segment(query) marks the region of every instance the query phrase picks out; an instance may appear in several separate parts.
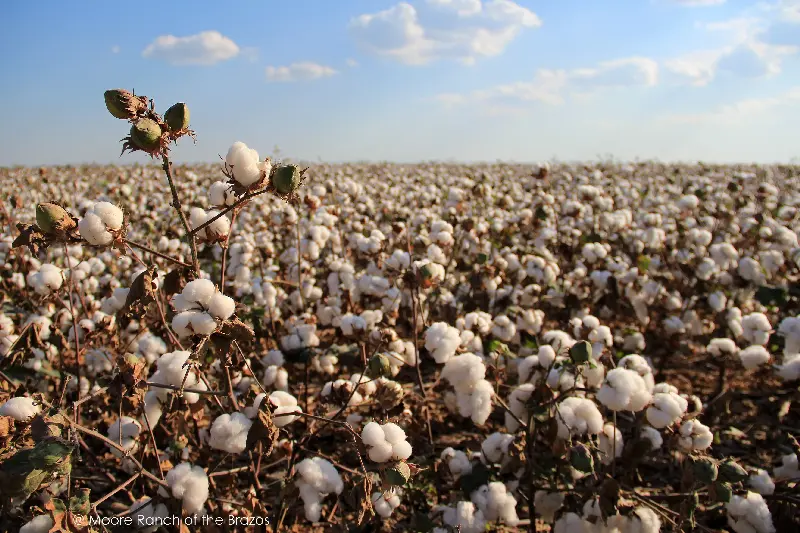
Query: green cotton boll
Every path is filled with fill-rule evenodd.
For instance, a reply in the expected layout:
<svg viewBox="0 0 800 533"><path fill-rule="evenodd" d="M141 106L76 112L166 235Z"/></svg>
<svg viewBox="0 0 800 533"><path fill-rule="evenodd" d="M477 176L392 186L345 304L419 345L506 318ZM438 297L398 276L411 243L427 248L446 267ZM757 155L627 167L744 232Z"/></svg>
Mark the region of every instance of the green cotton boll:
<svg viewBox="0 0 800 533"><path fill-rule="evenodd" d="M154 120L145 118L138 121L131 127L130 134L131 141L139 148L147 151L151 151L155 149L159 146L162 133L160 126Z"/></svg>
<svg viewBox="0 0 800 533"><path fill-rule="evenodd" d="M168 127L172 131L177 131L186 129L189 125L190 113L188 106L184 102L179 102L170 107L166 112L164 116L164 119Z"/></svg>
<svg viewBox="0 0 800 533"><path fill-rule="evenodd" d="M375 354L369 361L368 365L370 377L376 378L391 375L391 366L389 358L384 354Z"/></svg>
<svg viewBox="0 0 800 533"><path fill-rule="evenodd" d="M52 234L58 230L69 216L63 208L53 203L41 203L36 206L36 224L44 233Z"/></svg>
<svg viewBox="0 0 800 533"><path fill-rule="evenodd" d="M295 165L286 165L276 168L272 175L272 184L276 191L283 195L289 194L295 190L299 185L300 179L300 169Z"/></svg>

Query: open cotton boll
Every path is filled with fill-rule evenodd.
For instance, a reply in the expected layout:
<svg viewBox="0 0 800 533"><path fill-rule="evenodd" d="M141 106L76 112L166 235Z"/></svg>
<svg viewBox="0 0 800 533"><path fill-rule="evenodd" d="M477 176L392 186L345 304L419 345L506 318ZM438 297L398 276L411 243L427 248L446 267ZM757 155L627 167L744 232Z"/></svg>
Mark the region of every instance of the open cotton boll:
<svg viewBox="0 0 800 533"><path fill-rule="evenodd" d="M185 286L180 294L184 297L186 301L198 304L204 308L207 309L217 289L211 280L202 278L188 282Z"/></svg>
<svg viewBox="0 0 800 533"><path fill-rule="evenodd" d="M401 502L399 495L394 491L390 491L385 493L375 492L371 495L371 500L374 510L380 517L385 519L390 517L394 510L400 506Z"/></svg>
<svg viewBox="0 0 800 533"><path fill-rule="evenodd" d="M673 392L656 392L653 396L652 405L646 409L646 417L649 423L655 428L664 428L678 421L686 412L688 408L688 400Z"/></svg>
<svg viewBox="0 0 800 533"><path fill-rule="evenodd" d="M274 391L269 396L269 401L275 408L272 414L274 424L278 427L283 427L295 421L298 417L297 415L291 415L287 413L300 413L302 412L295 397L287 392L281 391Z"/></svg>
<svg viewBox="0 0 800 533"><path fill-rule="evenodd" d="M226 320L234 313L235 307L235 301L230 297L223 294L218 291L216 291L211 298L207 308L210 315L217 319Z"/></svg>
<svg viewBox="0 0 800 533"><path fill-rule="evenodd" d="M442 452L440 456L441 460L447 463L449 470L454 477L459 478L463 475L468 474L472 472L472 466L471 462L466 454L460 450L456 450L451 447L447 447Z"/></svg>
<svg viewBox="0 0 800 533"><path fill-rule="evenodd" d="M253 419L257 417L260 406L266 396L266 393L260 393L254 398L252 406L244 407L243 412L249 419Z"/></svg>
<svg viewBox="0 0 800 533"><path fill-rule="evenodd" d="M231 186L227 183L220 181L216 181L209 188L209 200L212 205L217 206L228 206L233 205L236 201L236 196L233 191Z"/></svg>
<svg viewBox="0 0 800 533"><path fill-rule="evenodd" d="M444 523L460 533L485 533L487 522L482 512L470 501L459 501L455 507L439 507L438 509L443 511L442 518Z"/></svg>
<svg viewBox="0 0 800 533"><path fill-rule="evenodd" d="M508 492L504 483L497 481L480 487L472 493L470 499L478 508L483 514L485 518L488 522L494 522L501 521L507 525L514 526L518 524L519 520L516 510L517 501L512 494Z"/></svg>
<svg viewBox="0 0 800 533"><path fill-rule="evenodd" d="M606 465L611 464L614 458L620 458L622 454L624 446L624 442L621 432L611 423L606 423L598 437L598 449L601 454L601 462Z"/></svg>
<svg viewBox="0 0 800 533"><path fill-rule="evenodd" d="M226 163L232 170L234 180L243 186L247 188L260 180L263 165L260 166L259 156L256 150L248 148L244 142L237 141L230 147L225 159Z"/></svg>
<svg viewBox="0 0 800 533"><path fill-rule="evenodd" d="M141 424L136 420L127 416L123 416L112 424L108 429L107 436L111 441L120 445L126 452L131 453L135 452L138 447L137 439L142 430ZM112 453L119 458L123 457L123 453L119 449L109 446Z"/></svg>
<svg viewBox="0 0 800 533"><path fill-rule="evenodd" d="M707 449L713 443L713 435L708 427L694 418L693 420L688 420L681 425L679 431L679 444L682 449L686 451L701 451Z"/></svg>
<svg viewBox="0 0 800 533"><path fill-rule="evenodd" d="M5 416L9 416L19 422L24 422L29 420L41 412L41 406L37 404L33 398L29 397L15 397L4 402L0 409L0 415Z"/></svg>
<svg viewBox="0 0 800 533"><path fill-rule="evenodd" d="M726 504L726 508L728 515L728 523L735 533L776 533L769 508L761 495L757 493L748 491L747 495L743 497L736 495L732 496L730 501Z"/></svg>
<svg viewBox="0 0 800 533"><path fill-rule="evenodd" d="M508 400L508 405L510 412L505 412L505 425L509 432L516 432L520 426L518 419L522 422L527 423L529 418L527 403L535 390L535 386L530 383L526 383L519 386L510 393Z"/></svg>
<svg viewBox="0 0 800 533"><path fill-rule="evenodd" d="M303 501L306 519L312 522L318 522L321 517L321 502L326 495L331 493L340 494L345 486L337 470L329 461L316 456L305 459L298 464L296 470L298 477L296 484L299 490L300 496Z"/></svg>
<svg viewBox="0 0 800 533"><path fill-rule="evenodd" d="M590 531L594 531L592 524L585 520L579 515L573 512L569 512L562 515L555 523L553 529L553 533L585 533ZM598 529L599 532L612 531L605 529ZM616 533L620 530L612 530Z"/></svg>
<svg viewBox="0 0 800 533"><path fill-rule="evenodd" d="M648 507L637 507L632 514L627 517L627 528L622 530L626 533L659 533L661 530L661 521L659 517L653 510Z"/></svg>
<svg viewBox="0 0 800 533"><path fill-rule="evenodd" d="M772 332L771 325L768 318L762 313L753 313L743 317L741 321L743 331L742 336L749 342L755 345L765 345L769 342L769 337Z"/></svg>
<svg viewBox="0 0 800 533"><path fill-rule="evenodd" d="M411 445L407 442L405 433L400 427L395 424L391 423L380 425L375 422L370 422L364 428L361 435L362 441L368 448L368 456L372 461L380 463L392 460L404 460L411 456L412 450Z"/></svg>
<svg viewBox="0 0 800 533"><path fill-rule="evenodd" d="M798 463L798 454L787 454L782 457L782 463L780 467L776 467L773 472L776 479L796 479L800 478L800 466Z"/></svg>
<svg viewBox="0 0 800 533"><path fill-rule="evenodd" d="M20 528L19 533L48 533L54 527L54 522L49 514L43 514L35 517Z"/></svg>
<svg viewBox="0 0 800 533"><path fill-rule="evenodd" d="M147 497L134 501L129 508L131 511L130 515L136 525L143 524L135 529L144 533L154 533L159 529L160 525L169 516L169 512L165 504L161 503L158 504L152 503L152 498ZM145 524L154 524L149 526Z"/></svg>
<svg viewBox="0 0 800 533"><path fill-rule="evenodd" d="M770 495L774 493L775 488L775 484L766 470L758 469L755 473L750 475L748 481L748 485L756 492L762 495Z"/></svg>
<svg viewBox="0 0 800 533"><path fill-rule="evenodd" d="M167 474L167 482L174 498L182 500L183 504L183 510L188 514L194 514L200 511L203 507L208 499L208 477L202 467L198 466L193 466L189 463L182 463L174 467Z"/></svg>
<svg viewBox="0 0 800 533"><path fill-rule="evenodd" d="M541 518L544 522L551 523L555 520L555 513L560 509L563 504L565 497L563 493L555 492L549 492L542 490L535 491L534 501L536 513L541 516Z"/></svg>
<svg viewBox="0 0 800 533"><path fill-rule="evenodd" d="M461 343L460 331L444 322L438 322L431 325L425 333L425 347L430 353L437 363L442 364L447 362L456 352Z"/></svg>
<svg viewBox="0 0 800 533"><path fill-rule="evenodd" d="M32 287L37 294L43 295L47 295L58 290L62 286L64 279L61 269L53 264L47 263L41 265L38 271L29 273L26 279L28 285Z"/></svg>
<svg viewBox="0 0 800 533"><path fill-rule="evenodd" d="M484 441L481 446L482 457L491 464L506 462L505 461L508 456L508 451L510 446L515 440L513 435L499 432L496 432L489 435Z"/></svg>
<svg viewBox="0 0 800 533"><path fill-rule="evenodd" d="M745 369L750 370L758 367L769 362L771 356L765 347L757 344L755 344L738 352L738 355L741 362Z"/></svg>
<svg viewBox="0 0 800 533"><path fill-rule="evenodd" d="M144 407L143 420L146 416L146 420L144 420L143 425L145 427L149 424L151 429L156 427L163 413L160 399L159 401L158 393L154 390L150 390L145 394L144 401Z"/></svg>
<svg viewBox="0 0 800 533"><path fill-rule="evenodd" d="M613 411L629 411L638 412L645 408L652 399L651 393L647 389L646 381L635 371L618 367L609 371L604 382L596 396L598 401Z"/></svg>
<svg viewBox="0 0 800 533"><path fill-rule="evenodd" d="M231 454L237 454L242 452L246 449L247 435L249 430L252 425L252 421L245 415L241 413L235 413L231 414L224 414L216 418L211 427L210 432L209 445L213 448L225 451Z"/></svg>
<svg viewBox="0 0 800 533"><path fill-rule="evenodd" d="M559 410L560 416L556 417L558 429L558 437L565 440L571 436L578 436L586 434L592 435L600 433L603 429L603 418L594 402L590 399L577 397L568 397L559 404Z"/></svg>

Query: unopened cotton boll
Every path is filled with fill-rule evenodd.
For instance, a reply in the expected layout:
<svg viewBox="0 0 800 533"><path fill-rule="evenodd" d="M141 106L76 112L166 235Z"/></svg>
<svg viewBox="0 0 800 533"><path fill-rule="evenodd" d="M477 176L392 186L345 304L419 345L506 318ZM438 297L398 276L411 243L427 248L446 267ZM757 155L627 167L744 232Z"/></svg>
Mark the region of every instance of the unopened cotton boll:
<svg viewBox="0 0 800 533"><path fill-rule="evenodd" d="M245 414L239 413L224 414L216 418L211 426L210 433L209 444L212 448L222 450L231 454L238 454L242 452L246 449L247 435L249 430L252 425L252 421Z"/></svg>
<svg viewBox="0 0 800 533"><path fill-rule="evenodd" d="M766 502L760 494L753 492L748 492L744 497L736 495L732 496L730 501L726 504L726 508L728 515L728 525L737 533L775 533L776 530L773 523L771 514Z"/></svg>
<svg viewBox="0 0 800 533"><path fill-rule="evenodd" d="M638 412L645 408L650 402L652 397L643 378L635 371L619 367L609 371L603 384L597 394L597 400L612 411L629 411Z"/></svg>
<svg viewBox="0 0 800 533"><path fill-rule="evenodd" d="M166 476L166 481L170 488L173 497L182 500L182 508L188 514L194 514L200 511L203 507L209 495L209 481L206 473L201 466L194 466L189 463L185 462L176 466L169 471Z"/></svg>
<svg viewBox="0 0 800 533"><path fill-rule="evenodd" d="M4 416L8 416L19 422L26 422L41 412L41 407L32 397L15 397L4 402L0 409L0 415Z"/></svg>

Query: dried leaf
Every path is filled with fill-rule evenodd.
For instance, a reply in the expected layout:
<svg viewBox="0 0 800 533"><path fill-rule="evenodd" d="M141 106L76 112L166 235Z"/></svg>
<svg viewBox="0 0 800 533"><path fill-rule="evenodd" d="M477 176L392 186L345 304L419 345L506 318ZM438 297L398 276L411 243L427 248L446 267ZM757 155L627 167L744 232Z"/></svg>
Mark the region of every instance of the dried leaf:
<svg viewBox="0 0 800 533"><path fill-rule="evenodd" d="M131 286L124 306L121 312L127 313L135 309L143 309L150 303L156 301L156 294L157 286L154 281L157 276L157 266L151 265L135 279Z"/></svg>
<svg viewBox="0 0 800 533"><path fill-rule="evenodd" d="M262 407L258 413L258 417L254 420L253 424L248 432L246 444L247 449L255 449L259 442L263 443L263 454L270 455L277 441L279 434L279 430L273 423L271 414L269 410L269 402L262 402ZM264 404L268 405L264 409Z"/></svg>

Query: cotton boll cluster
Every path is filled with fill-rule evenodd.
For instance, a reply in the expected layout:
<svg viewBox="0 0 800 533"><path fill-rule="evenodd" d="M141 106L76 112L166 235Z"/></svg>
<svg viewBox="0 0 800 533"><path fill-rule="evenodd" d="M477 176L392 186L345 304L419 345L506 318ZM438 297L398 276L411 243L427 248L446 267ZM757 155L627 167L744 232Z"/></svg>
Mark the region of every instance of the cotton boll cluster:
<svg viewBox="0 0 800 533"><path fill-rule="evenodd" d="M425 333L425 347L437 363L442 364L447 362L456 352L461 343L460 331L444 322L438 322L431 325Z"/></svg>
<svg viewBox="0 0 800 533"><path fill-rule="evenodd" d="M263 387L273 387L277 390L288 391L288 372L282 367L284 364L284 358L283 353L279 350L270 350L265 357L261 358L261 363L265 368L262 380Z"/></svg>
<svg viewBox="0 0 800 533"><path fill-rule="evenodd" d="M229 167L235 181L240 185L245 188L251 187L259 182L271 173L271 163L269 160L263 161L259 161L259 156L256 150L248 148L246 144L240 141L236 141L229 149L226 155L225 160L226 166Z"/></svg>
<svg viewBox="0 0 800 533"><path fill-rule="evenodd" d="M200 512L209 496L209 479L202 467L183 462L172 468L166 475L166 481L169 486L172 496L177 499L182 500L182 509L188 514L194 514Z"/></svg>
<svg viewBox="0 0 800 533"><path fill-rule="evenodd" d="M574 397L565 398L559 405L559 415L556 419L558 427L558 437L562 439L567 439L571 436L590 435L594 435L603 431L603 418L594 402L586 398Z"/></svg>
<svg viewBox="0 0 800 533"><path fill-rule="evenodd" d="M750 370L756 368L769 362L771 357L770 354L764 346L758 345L757 344L748 347L742 350L738 351L738 355L743 367L747 370Z"/></svg>
<svg viewBox="0 0 800 533"><path fill-rule="evenodd" d="M374 510L381 518L385 519L390 518L392 514L401 504L400 497L397 490L391 490L383 493L379 492L372 493L371 498L371 502Z"/></svg>
<svg viewBox="0 0 800 533"><path fill-rule="evenodd" d="M231 454L238 454L246 450L247 434L253 422L245 414L239 413L232 414L223 414L216 418L211 426L209 444L212 448L222 450Z"/></svg>
<svg viewBox="0 0 800 533"><path fill-rule="evenodd" d="M123 225L124 217L122 210L113 204L106 202L98 202L93 205L85 214L78 224L78 228L82 238L86 240L89 244L96 246L105 246L111 244L115 237L115 234L121 230Z"/></svg>
<svg viewBox="0 0 800 533"><path fill-rule="evenodd" d="M281 338L281 346L283 350L289 352L306 348L311 348L319 346L320 341L316 334L316 324L294 317L287 325L288 335Z"/></svg>
<svg viewBox="0 0 800 533"><path fill-rule="evenodd" d="M484 441L481 446L482 458L490 464L505 464L509 458L509 449L515 439L513 435L499 432L496 432L489 435Z"/></svg>
<svg viewBox="0 0 800 533"><path fill-rule="evenodd" d="M47 263L40 266L38 270L30 272L26 278L27 285L34 289L37 294L43 295L47 295L58 290L62 286L64 279L61 269L53 264Z"/></svg>
<svg viewBox="0 0 800 533"><path fill-rule="evenodd" d="M772 516L768 507L761 494L749 492L744 496L733 495L730 500L726 505L729 526L737 533L775 533L776 530L773 524Z"/></svg>
<svg viewBox="0 0 800 533"><path fill-rule="evenodd" d="M368 448L367 454L370 460L380 463L386 462L391 460L395 461L408 459L411 456L412 450L411 444L407 442L405 433L400 427L393 423L379 424L375 422L370 422L363 429L361 435L361 440Z"/></svg>
<svg viewBox="0 0 800 533"><path fill-rule="evenodd" d="M173 297L172 304L177 313L172 320L172 329L181 337L187 337L193 334L207 336L217 330L220 321L225 321L233 315L235 308L235 303L233 299L221 293L209 279L197 279L186 284L182 292Z"/></svg>
<svg viewBox="0 0 800 533"><path fill-rule="evenodd" d="M479 356L470 353L466 353L447 359L441 374L441 378L446 380L455 388L456 402L459 414L464 417L470 417L475 424L481 425L485 423L492 411L492 399L495 393L491 384L485 380L486 367Z"/></svg>
<svg viewBox="0 0 800 533"><path fill-rule="evenodd" d="M646 382L636 371L619 367L609 371L603 384L597 394L597 400L612 411L630 411L637 412L642 410L650 403L652 396L648 390Z"/></svg>
<svg viewBox="0 0 800 533"><path fill-rule="evenodd" d="M534 498L534 503L536 512L544 522L551 523L555 521L555 513L562 507L565 497L563 493L553 492L549 492L542 490L536 490Z"/></svg>
<svg viewBox="0 0 800 533"><path fill-rule="evenodd" d="M742 335L745 340L755 345L759 345L763 346L767 344L772 330L769 320L763 313L753 313L743 317L741 321L743 330Z"/></svg>
<svg viewBox="0 0 800 533"><path fill-rule="evenodd" d="M321 519L322 509L321 503L325 496L332 493L341 494L344 488L344 484L337 470L329 461L317 456L305 459L297 465L296 470L298 478L296 484L299 490L300 496L304 503L305 515L306 519L311 522L317 522Z"/></svg>
<svg viewBox="0 0 800 533"><path fill-rule="evenodd" d="M509 526L517 526L519 519L516 510L517 501L511 493L507 492L506 487L502 482L492 482L487 485L483 485L471 494L471 500L478 508L488 522L494 522L501 521Z"/></svg>
<svg viewBox="0 0 800 533"><path fill-rule="evenodd" d="M0 416L8 416L19 422L25 422L38 415L41 411L41 406L33 398L20 396L9 399L0 406Z"/></svg>

